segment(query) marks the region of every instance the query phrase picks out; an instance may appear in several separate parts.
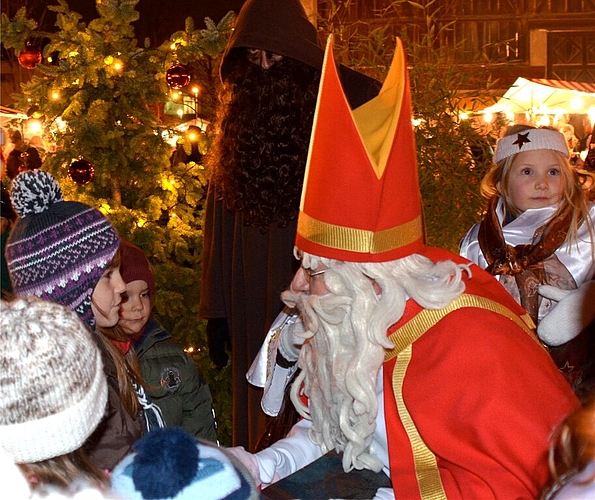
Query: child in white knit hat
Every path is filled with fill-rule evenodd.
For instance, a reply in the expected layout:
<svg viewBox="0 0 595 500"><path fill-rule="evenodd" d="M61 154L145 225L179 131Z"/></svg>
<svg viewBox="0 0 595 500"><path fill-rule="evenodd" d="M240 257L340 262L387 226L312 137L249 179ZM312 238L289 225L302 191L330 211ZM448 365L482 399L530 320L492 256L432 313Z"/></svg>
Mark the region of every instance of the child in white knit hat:
<svg viewBox="0 0 595 500"><path fill-rule="evenodd" d="M585 384L586 371L592 371L595 367L585 354L589 351L586 344L594 341L586 333L577 339L574 346L570 344L557 348L577 337L595 318L595 283L595 255L594 236L595 204L589 200L585 179L569 162L569 151L564 134L546 127L538 128L527 125L515 125L498 141L492 167L482 181L482 193L490 200L484 220L472 227L462 241L459 253L494 275L526 310L538 327L537 332L543 342L557 349L550 351L559 368L575 366L574 370L565 374L580 397L584 390L576 384Z"/></svg>
<svg viewBox="0 0 595 500"><path fill-rule="evenodd" d="M27 297L10 302L0 301L0 448L19 467L33 490L49 487L67 488L78 480L99 488L107 487L107 475L90 462L82 446L94 431L104 415L108 392L107 383L103 368L101 352L92 339L90 332L75 313L63 306L33 297Z"/></svg>

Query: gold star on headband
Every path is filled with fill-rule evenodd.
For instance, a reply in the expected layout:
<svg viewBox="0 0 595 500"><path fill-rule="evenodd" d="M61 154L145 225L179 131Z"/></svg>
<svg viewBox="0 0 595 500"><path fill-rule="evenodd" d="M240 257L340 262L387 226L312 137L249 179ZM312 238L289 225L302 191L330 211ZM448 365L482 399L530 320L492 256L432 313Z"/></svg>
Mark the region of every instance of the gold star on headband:
<svg viewBox="0 0 595 500"><path fill-rule="evenodd" d="M529 132L528 132L524 134L521 133L517 134L517 140L512 144L514 145L518 145L518 148L520 151L525 143L529 143L532 141L527 137L529 136Z"/></svg>

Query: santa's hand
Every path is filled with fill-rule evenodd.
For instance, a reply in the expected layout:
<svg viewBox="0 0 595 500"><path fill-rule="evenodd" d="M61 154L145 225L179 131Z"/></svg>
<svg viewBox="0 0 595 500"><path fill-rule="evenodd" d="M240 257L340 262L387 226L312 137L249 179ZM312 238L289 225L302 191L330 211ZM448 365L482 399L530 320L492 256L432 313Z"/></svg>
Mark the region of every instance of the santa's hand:
<svg viewBox="0 0 595 500"><path fill-rule="evenodd" d="M305 328L301 319L298 317L296 321L285 326L280 332L278 348L279 352L285 360L292 363L296 362L299 356L301 347L305 340Z"/></svg>
<svg viewBox="0 0 595 500"><path fill-rule="evenodd" d="M260 472L259 464L257 457L253 454L248 452L241 446L226 448L226 451L245 467L250 474L254 481L257 487L261 485Z"/></svg>
<svg viewBox="0 0 595 500"><path fill-rule="evenodd" d="M564 290L548 285L540 285L539 294L558 303L540 322L537 329L538 336L546 344L552 346L559 346L573 339L581 333L585 327L595 319L595 281L584 282L577 290Z"/></svg>

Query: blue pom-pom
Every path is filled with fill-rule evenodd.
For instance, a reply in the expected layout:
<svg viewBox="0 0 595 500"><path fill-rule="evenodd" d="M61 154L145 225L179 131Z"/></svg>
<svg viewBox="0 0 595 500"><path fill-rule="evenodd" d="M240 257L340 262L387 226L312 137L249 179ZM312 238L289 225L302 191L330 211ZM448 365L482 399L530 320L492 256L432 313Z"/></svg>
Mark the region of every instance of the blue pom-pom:
<svg viewBox="0 0 595 500"><path fill-rule="evenodd" d="M12 182L10 195L15 212L21 217L26 217L33 214L41 213L49 209L52 204L63 201L63 197L61 189L59 185L52 175L47 172L40 170L24 171L16 177Z"/></svg>
<svg viewBox="0 0 595 500"><path fill-rule="evenodd" d="M132 478L136 489L140 492L145 499L174 497L192 482L198 470L199 454L196 440L181 428L163 428L151 432L135 443L133 449L137 452L134 458Z"/></svg>

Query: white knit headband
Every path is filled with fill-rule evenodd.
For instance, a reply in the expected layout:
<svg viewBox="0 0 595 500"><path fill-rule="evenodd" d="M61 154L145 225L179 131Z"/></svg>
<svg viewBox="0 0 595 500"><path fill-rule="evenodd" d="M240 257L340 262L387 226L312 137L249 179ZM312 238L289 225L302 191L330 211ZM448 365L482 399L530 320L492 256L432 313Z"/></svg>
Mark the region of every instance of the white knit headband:
<svg viewBox="0 0 595 500"><path fill-rule="evenodd" d="M502 137L498 140L494 157L494 162L497 163L511 156L521 152L537 150L553 150L561 153L567 158L569 158L569 150L564 135L558 131L547 129L526 129L514 134Z"/></svg>

